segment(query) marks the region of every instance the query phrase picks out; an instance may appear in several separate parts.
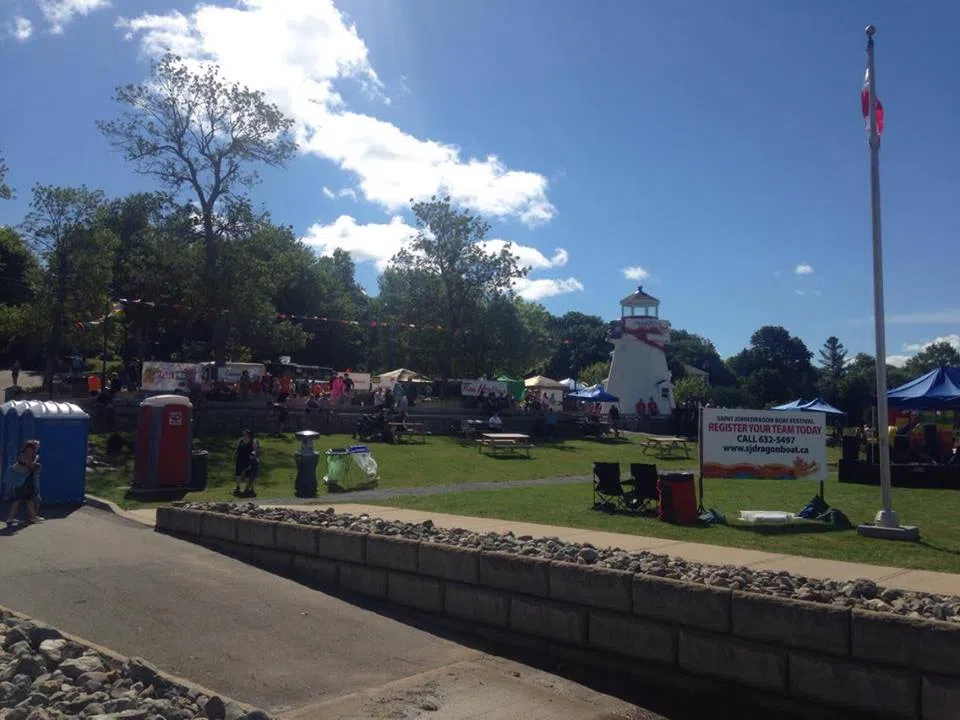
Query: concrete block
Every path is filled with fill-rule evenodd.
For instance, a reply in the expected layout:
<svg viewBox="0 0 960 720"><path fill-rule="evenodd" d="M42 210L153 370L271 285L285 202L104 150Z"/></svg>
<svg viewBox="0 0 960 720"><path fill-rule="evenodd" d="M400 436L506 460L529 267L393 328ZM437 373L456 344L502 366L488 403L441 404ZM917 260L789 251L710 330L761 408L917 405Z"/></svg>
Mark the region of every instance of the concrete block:
<svg viewBox="0 0 960 720"><path fill-rule="evenodd" d="M292 573L293 563L293 554L288 552L263 547L251 546L252 562L256 566L273 573L284 575L288 575Z"/></svg>
<svg viewBox="0 0 960 720"><path fill-rule="evenodd" d="M687 672L731 681L751 687L783 693L787 684L787 657L786 650L769 645L742 640L726 635L709 634L683 628L679 634L678 657L679 666Z"/></svg>
<svg viewBox="0 0 960 720"><path fill-rule="evenodd" d="M359 564L364 564L366 560L366 546L367 534L347 531L336 528L319 528L317 535L317 555L330 559Z"/></svg>
<svg viewBox="0 0 960 720"><path fill-rule="evenodd" d="M484 586L543 597L549 597L549 561L519 555L496 552L482 552L478 561L479 583Z"/></svg>
<svg viewBox="0 0 960 720"><path fill-rule="evenodd" d="M317 548L317 536L319 532L319 528L291 523L282 522L278 524L276 534L276 549L284 550L306 556L315 556Z"/></svg>
<svg viewBox="0 0 960 720"><path fill-rule="evenodd" d="M653 619L720 632L729 632L731 625L731 590L652 576L635 575L633 586L633 614Z"/></svg>
<svg viewBox="0 0 960 720"><path fill-rule="evenodd" d="M172 532L176 534L197 537L201 537L201 523L204 513L196 510L188 510L177 508L171 508L172 512Z"/></svg>
<svg viewBox="0 0 960 720"><path fill-rule="evenodd" d="M348 591L380 599L386 599L388 582L387 571L383 569L345 563L340 566L339 578L340 586Z"/></svg>
<svg viewBox="0 0 960 720"><path fill-rule="evenodd" d="M921 691L921 720L956 720L960 711L960 680L953 678L948 678L937 676L926 676L922 678Z"/></svg>
<svg viewBox="0 0 960 720"><path fill-rule="evenodd" d="M588 643L591 648L616 653L633 658L671 665L677 663L677 631L672 627L640 619L631 615L591 610L589 614Z"/></svg>
<svg viewBox="0 0 960 720"><path fill-rule="evenodd" d="M390 602L428 612L435 613L442 613L444 602L444 590L442 581L417 575L395 571L388 571L388 598Z"/></svg>
<svg viewBox="0 0 960 720"><path fill-rule="evenodd" d="M872 662L881 662L906 668L950 675L957 674L960 668L960 626L950 623L906 618L887 613L879 613L856 609L852 613L851 634L852 652L853 657Z"/></svg>
<svg viewBox="0 0 960 720"><path fill-rule="evenodd" d="M367 538L366 561L368 565L415 573L418 567L418 541L402 537L382 536L370 534Z"/></svg>
<svg viewBox="0 0 960 720"><path fill-rule="evenodd" d="M307 584L322 587L333 588L338 585L338 562L323 558L312 557L298 554L293 556L293 572L296 577Z"/></svg>
<svg viewBox="0 0 960 720"><path fill-rule="evenodd" d="M250 518L240 518L237 531L237 541L242 544L250 546L272 549L276 547L276 532L279 522Z"/></svg>
<svg viewBox="0 0 960 720"><path fill-rule="evenodd" d="M916 673L872 666L832 657L799 651L789 651L790 674L789 691L792 696L811 699L835 707L841 707L882 717L915 718L919 715L920 679Z"/></svg>
<svg viewBox="0 0 960 720"><path fill-rule="evenodd" d="M479 576L479 563L480 551L472 548L463 548L421 541L418 548L418 569L421 574L453 581L477 585Z"/></svg>
<svg viewBox="0 0 960 720"><path fill-rule="evenodd" d="M167 533L171 532L173 528L174 519L173 519L176 509L168 506L162 506L157 508L156 513L155 527L156 531Z"/></svg>
<svg viewBox="0 0 960 720"><path fill-rule="evenodd" d="M201 537L221 540L229 542L237 542L239 517L224 514L208 512L204 514L201 524Z"/></svg>
<svg viewBox="0 0 960 720"><path fill-rule="evenodd" d="M537 598L518 596L512 596L510 603L510 615L509 626L511 630L573 645L585 645L587 640L587 617L584 609Z"/></svg>
<svg viewBox="0 0 960 720"><path fill-rule="evenodd" d="M504 628L508 626L509 618L510 596L505 593L478 587L448 582L445 589L445 611L448 615L482 624Z"/></svg>
<svg viewBox="0 0 960 720"><path fill-rule="evenodd" d="M551 599L595 607L621 611L628 613L632 611L632 595L633 573L555 561L550 563L549 572L549 587Z"/></svg>
<svg viewBox="0 0 960 720"><path fill-rule="evenodd" d="M850 650L850 609L841 607L741 592L734 592L732 596L731 617L733 634L743 638L766 641L795 648L816 650L847 657Z"/></svg>

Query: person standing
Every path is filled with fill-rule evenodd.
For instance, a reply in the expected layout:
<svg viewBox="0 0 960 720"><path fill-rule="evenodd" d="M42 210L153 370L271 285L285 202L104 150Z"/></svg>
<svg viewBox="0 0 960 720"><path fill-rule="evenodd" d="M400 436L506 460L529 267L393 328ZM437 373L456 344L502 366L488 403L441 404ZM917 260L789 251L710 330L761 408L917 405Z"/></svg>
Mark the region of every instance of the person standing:
<svg viewBox="0 0 960 720"><path fill-rule="evenodd" d="M39 451L40 443L36 440L28 440L23 446L18 456L17 461L8 468L3 477L3 487L12 489L14 498L7 521L7 526L14 525L17 521L17 515L21 504L26 505L29 524L43 519L37 514L37 500L39 496L37 476L41 470Z"/></svg>
<svg viewBox="0 0 960 720"><path fill-rule="evenodd" d="M15 360L11 368L12 383L14 387L18 387L19 377L21 368L19 360Z"/></svg>
<svg viewBox="0 0 960 720"><path fill-rule="evenodd" d="M259 445L251 430L245 429L235 451L235 480L236 486L233 492L234 497L252 498L256 496L254 488L259 469ZM241 480L245 480L245 488L241 492Z"/></svg>

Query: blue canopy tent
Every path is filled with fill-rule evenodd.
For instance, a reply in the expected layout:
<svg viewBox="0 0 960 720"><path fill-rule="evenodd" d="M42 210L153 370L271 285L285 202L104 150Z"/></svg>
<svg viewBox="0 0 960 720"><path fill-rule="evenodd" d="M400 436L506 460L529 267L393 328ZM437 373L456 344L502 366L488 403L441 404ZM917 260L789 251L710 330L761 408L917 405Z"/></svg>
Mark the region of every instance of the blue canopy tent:
<svg viewBox="0 0 960 720"><path fill-rule="evenodd" d="M613 403L619 402L619 398L607 392L599 387L594 388L571 393L566 397L590 402Z"/></svg>
<svg viewBox="0 0 960 720"><path fill-rule="evenodd" d="M826 401L819 397L818 398L803 404L796 409L810 411L822 412L828 415L839 416L847 414L844 411L840 410L826 402Z"/></svg>
<svg viewBox="0 0 960 720"><path fill-rule="evenodd" d="M960 368L942 366L887 393L888 405L893 408L921 410L960 409Z"/></svg>
<svg viewBox="0 0 960 720"><path fill-rule="evenodd" d="M788 403L772 407L771 410L794 410L799 409L807 402L801 399L797 399Z"/></svg>

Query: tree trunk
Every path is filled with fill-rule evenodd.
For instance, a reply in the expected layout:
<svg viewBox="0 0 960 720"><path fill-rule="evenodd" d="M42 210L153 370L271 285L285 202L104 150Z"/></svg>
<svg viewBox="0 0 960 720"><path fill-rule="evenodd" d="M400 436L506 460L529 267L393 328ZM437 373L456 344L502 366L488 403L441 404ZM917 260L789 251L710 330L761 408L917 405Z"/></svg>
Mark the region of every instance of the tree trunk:
<svg viewBox="0 0 960 720"><path fill-rule="evenodd" d="M207 292L207 310L212 314L213 322L211 328L215 367L222 367L226 361L227 319L221 309L219 292L217 239L213 224L213 207L203 207L203 218L205 261L204 275Z"/></svg>

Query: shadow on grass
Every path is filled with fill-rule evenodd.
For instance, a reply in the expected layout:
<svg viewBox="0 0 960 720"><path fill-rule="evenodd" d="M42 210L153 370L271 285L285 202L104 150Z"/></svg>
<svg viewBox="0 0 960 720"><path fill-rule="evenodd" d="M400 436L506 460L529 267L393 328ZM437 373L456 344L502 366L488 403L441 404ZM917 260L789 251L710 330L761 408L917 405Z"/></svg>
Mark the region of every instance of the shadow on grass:
<svg viewBox="0 0 960 720"><path fill-rule="evenodd" d="M735 522L727 524L733 529L757 535L772 537L806 534L821 534L848 530L852 528L842 528L826 523L812 521L803 523L769 524L751 524Z"/></svg>
<svg viewBox="0 0 960 720"><path fill-rule="evenodd" d="M920 540L916 541L916 544L926 548L934 552L954 556L960 556L960 549L947 547L935 542L926 539L921 536Z"/></svg>
<svg viewBox="0 0 960 720"><path fill-rule="evenodd" d="M379 485L378 481L368 481L370 482L361 483L347 487L345 487L331 483L326 485L327 490L327 494L335 494L340 495L363 491L376 489ZM322 497L323 495L319 493L316 497Z"/></svg>

